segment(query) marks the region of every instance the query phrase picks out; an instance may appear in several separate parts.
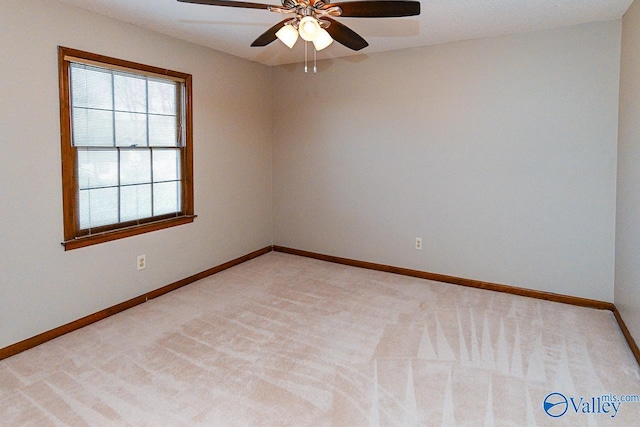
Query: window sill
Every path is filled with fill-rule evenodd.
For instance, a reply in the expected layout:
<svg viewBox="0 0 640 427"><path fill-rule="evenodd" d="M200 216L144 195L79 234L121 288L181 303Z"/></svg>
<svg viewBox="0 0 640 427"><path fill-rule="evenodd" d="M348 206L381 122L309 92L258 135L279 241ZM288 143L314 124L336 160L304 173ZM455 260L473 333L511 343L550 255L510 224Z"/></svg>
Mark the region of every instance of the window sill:
<svg viewBox="0 0 640 427"><path fill-rule="evenodd" d="M79 237L61 242L66 250L71 250L93 245L107 242L146 233L193 222L197 215L186 215L178 217L157 221L116 230Z"/></svg>

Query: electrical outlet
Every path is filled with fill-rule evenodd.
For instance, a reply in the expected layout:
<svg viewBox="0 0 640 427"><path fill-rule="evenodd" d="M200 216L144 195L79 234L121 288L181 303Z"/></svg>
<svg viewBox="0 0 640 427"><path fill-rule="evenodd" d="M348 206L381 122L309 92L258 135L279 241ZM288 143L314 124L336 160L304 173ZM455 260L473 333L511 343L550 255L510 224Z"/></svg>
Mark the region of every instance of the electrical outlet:
<svg viewBox="0 0 640 427"><path fill-rule="evenodd" d="M415 242L415 249L418 250L422 250L422 238L416 237Z"/></svg>
<svg viewBox="0 0 640 427"><path fill-rule="evenodd" d="M146 268L146 255L139 255L137 258L137 269L138 271L142 270Z"/></svg>

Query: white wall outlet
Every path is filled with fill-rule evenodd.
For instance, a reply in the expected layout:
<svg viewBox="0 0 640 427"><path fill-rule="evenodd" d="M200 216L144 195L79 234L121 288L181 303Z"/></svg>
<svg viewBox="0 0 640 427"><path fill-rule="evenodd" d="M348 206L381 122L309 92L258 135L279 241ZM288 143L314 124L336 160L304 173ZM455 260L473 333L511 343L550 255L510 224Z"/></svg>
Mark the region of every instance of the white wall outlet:
<svg viewBox="0 0 640 427"><path fill-rule="evenodd" d="M144 255L139 255L137 258L137 269L138 271L142 270L146 268L146 255L142 254Z"/></svg>
<svg viewBox="0 0 640 427"><path fill-rule="evenodd" d="M418 250L422 250L423 246L422 245L422 238L416 237L415 242L415 249Z"/></svg>

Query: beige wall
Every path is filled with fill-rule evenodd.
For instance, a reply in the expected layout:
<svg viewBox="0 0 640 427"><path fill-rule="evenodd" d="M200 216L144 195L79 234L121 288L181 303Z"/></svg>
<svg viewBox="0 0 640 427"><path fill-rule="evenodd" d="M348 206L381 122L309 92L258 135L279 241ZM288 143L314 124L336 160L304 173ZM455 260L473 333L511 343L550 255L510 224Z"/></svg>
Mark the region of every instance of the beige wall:
<svg viewBox="0 0 640 427"><path fill-rule="evenodd" d="M618 188L617 211L615 298L615 303L622 315L636 342L640 343L640 3L636 0L623 18L622 54L620 92L620 113L618 167Z"/></svg>
<svg viewBox="0 0 640 427"><path fill-rule="evenodd" d="M0 119L2 153L0 160L0 348L74 320L271 244L272 240L271 197L270 68L131 26L49 0L3 0L0 4L1 88ZM198 217L194 223L96 246L65 252L60 244L63 237L62 220L57 54L57 45L66 46L193 74L194 104L195 210ZM147 269L137 273L135 260L138 254L147 254Z"/></svg>
<svg viewBox="0 0 640 427"><path fill-rule="evenodd" d="M318 75L304 74L298 66L282 66L274 69L274 244L332 255L613 302L617 123L621 21L617 20L538 32L470 41L321 62ZM414 237L423 237L423 251L414 250Z"/></svg>

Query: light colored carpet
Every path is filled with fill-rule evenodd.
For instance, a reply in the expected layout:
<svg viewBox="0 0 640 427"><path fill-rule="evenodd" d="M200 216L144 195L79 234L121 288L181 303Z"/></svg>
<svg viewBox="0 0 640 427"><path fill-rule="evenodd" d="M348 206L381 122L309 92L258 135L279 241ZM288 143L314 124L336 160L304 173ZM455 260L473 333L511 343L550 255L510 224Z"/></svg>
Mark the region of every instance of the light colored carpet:
<svg viewBox="0 0 640 427"><path fill-rule="evenodd" d="M616 416L612 418L614 405L603 406L602 395L640 395L640 371L611 313L343 266L279 253L270 253L0 362L0 425L81 425L338 426L552 426L601 425L634 426L640 423L640 402L618 403ZM554 419L545 413L542 402L553 391L566 397L567 405L558 394L549 397L549 412L557 416L565 406L567 413ZM594 402L601 413L584 414L586 403Z"/></svg>

